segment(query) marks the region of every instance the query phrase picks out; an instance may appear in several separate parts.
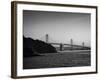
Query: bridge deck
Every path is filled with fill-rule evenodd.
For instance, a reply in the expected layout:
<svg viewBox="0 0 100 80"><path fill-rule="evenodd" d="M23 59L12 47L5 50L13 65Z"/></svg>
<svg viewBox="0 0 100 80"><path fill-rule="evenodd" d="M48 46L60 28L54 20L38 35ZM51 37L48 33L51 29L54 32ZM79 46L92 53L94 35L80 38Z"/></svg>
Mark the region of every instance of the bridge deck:
<svg viewBox="0 0 100 80"><path fill-rule="evenodd" d="M75 45L74 43L74 45L62 43L48 43L50 44L57 45L61 45L61 44L69 46L78 47L84 47L81 45ZM86 47L88 48L88 46L83 46Z"/></svg>

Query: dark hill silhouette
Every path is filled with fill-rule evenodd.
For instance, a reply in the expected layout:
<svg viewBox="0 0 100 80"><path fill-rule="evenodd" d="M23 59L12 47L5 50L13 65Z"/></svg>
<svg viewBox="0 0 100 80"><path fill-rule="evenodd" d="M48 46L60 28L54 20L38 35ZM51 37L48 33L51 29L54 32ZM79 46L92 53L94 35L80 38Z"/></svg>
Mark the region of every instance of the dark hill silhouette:
<svg viewBox="0 0 100 80"><path fill-rule="evenodd" d="M55 48L50 44L44 42L40 40L35 40L31 38L29 38L23 37L23 53L24 57L33 56L37 56L41 54L41 53L45 53L43 54L48 53L56 53L57 52Z"/></svg>

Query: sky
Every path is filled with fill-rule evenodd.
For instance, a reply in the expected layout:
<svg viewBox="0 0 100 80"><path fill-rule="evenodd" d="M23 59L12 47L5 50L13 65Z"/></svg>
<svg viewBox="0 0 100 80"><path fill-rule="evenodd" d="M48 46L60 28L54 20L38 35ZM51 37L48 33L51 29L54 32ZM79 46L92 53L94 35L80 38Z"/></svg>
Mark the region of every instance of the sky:
<svg viewBox="0 0 100 80"><path fill-rule="evenodd" d="M67 43L70 43L70 39L73 39L73 44L82 45L82 42L86 43L85 44L85 46L90 46L91 40L91 20L90 22L91 15L87 13L75 13L63 12L59 12L43 11L35 11L27 10L23 10L23 35L26 37L30 37L34 39L38 39L46 41L45 40L45 35L48 34L49 36L49 42Z"/></svg>

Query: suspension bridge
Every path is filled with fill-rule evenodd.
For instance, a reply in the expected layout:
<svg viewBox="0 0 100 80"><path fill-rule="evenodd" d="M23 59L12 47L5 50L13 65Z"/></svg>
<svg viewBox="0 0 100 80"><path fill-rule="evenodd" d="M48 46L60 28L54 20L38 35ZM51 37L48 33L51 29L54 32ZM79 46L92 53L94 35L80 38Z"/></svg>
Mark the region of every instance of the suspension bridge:
<svg viewBox="0 0 100 80"><path fill-rule="evenodd" d="M57 51L71 50L90 50L90 47L85 46L85 43L83 41L81 45L78 45L74 44L73 39L70 39L70 43L69 44L65 43L60 43L52 39L49 34L46 34L46 35L40 38L40 40L41 40L49 44L50 44L55 47Z"/></svg>

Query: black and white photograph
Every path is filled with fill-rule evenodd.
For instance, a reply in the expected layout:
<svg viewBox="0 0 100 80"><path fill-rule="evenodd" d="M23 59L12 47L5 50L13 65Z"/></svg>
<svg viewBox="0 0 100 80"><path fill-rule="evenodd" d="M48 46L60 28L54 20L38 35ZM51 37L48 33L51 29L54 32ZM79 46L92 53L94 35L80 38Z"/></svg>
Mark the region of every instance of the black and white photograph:
<svg viewBox="0 0 100 80"><path fill-rule="evenodd" d="M11 20L12 24L11 26L12 28L11 32L12 36L11 40L12 40L11 66L12 66L11 70L13 79L14 78L19 78L36 77L57 76L69 75L73 75L88 74L97 73L97 6L81 5L60 4L44 3L14 1L13 1L11 7L12 5L12 16Z"/></svg>
<svg viewBox="0 0 100 80"><path fill-rule="evenodd" d="M79 13L61 12L57 12L41 11L37 11L23 10L23 56L23 69L28 69L41 68L45 68L64 67L69 67L86 66L90 66L91 64L91 24L90 20L91 18L90 14L84 13Z"/></svg>

